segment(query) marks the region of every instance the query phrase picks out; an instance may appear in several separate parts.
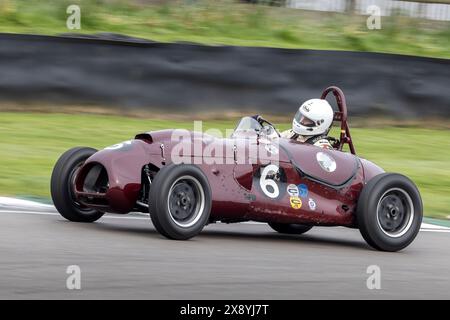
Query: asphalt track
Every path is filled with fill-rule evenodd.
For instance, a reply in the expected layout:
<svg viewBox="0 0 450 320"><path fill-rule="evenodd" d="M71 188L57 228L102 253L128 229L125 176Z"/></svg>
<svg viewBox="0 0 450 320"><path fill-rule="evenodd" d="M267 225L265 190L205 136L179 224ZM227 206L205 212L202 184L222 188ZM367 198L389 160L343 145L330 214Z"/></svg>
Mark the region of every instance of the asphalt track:
<svg viewBox="0 0 450 320"><path fill-rule="evenodd" d="M156 232L147 216L139 215L120 216L108 215L93 224L67 222L49 207L37 210L7 207L0 210L0 299L7 299L211 299L395 299L399 298L430 299L450 299L450 232L442 229L424 230L410 247L398 253L385 253L374 251L367 246L357 230L341 228L314 228L303 236L289 236L277 234L264 224L217 224L207 226L199 236L189 241L168 241ZM66 270L69 265L78 265L81 269L81 290L66 289ZM369 276L366 272L369 264L381 267L381 289L369 290L365 283Z"/></svg>

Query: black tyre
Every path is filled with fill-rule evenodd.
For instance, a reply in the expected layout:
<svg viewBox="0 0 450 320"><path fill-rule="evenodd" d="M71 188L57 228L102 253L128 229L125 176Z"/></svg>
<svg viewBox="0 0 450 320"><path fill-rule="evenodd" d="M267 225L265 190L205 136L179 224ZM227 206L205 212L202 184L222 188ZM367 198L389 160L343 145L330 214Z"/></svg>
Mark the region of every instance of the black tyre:
<svg viewBox="0 0 450 320"><path fill-rule="evenodd" d="M57 161L53 170L51 178L51 194L53 202L56 208L61 215L68 220L76 222L93 222L102 217L104 213L84 206L76 201L73 190L73 182L77 169L92 155L97 152L95 149L82 147L76 147L65 152Z"/></svg>
<svg viewBox="0 0 450 320"><path fill-rule="evenodd" d="M415 238L420 230L423 214L422 200L419 191L413 182L405 176L399 174L385 173L375 177L364 186L359 198L357 208L357 220L358 226L363 237L369 245L379 250L392 252L400 250L408 246Z"/></svg>
<svg viewBox="0 0 450 320"><path fill-rule="evenodd" d="M271 228L276 231L283 234L302 234L308 231L313 227L311 226L304 225L298 224L292 224L272 223L268 223Z"/></svg>
<svg viewBox="0 0 450 320"><path fill-rule="evenodd" d="M208 221L211 208L211 191L207 178L197 166L183 164L177 165L171 164L162 168L156 175L152 182L149 194L149 209L151 218L154 225L158 232L170 239L181 240L185 240L193 237L200 233L204 226Z"/></svg>

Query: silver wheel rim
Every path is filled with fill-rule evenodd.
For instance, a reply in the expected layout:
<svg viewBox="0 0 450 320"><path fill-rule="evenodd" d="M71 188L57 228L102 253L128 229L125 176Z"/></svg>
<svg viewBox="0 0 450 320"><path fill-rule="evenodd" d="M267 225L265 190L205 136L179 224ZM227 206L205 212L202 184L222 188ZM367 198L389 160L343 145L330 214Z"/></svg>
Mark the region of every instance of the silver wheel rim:
<svg viewBox="0 0 450 320"><path fill-rule="evenodd" d="M183 228L188 228L196 224L202 216L205 206L205 195L201 183L195 178L191 176L182 176L173 182L169 190L167 198L167 207L171 220L177 225ZM181 193L185 192L185 194Z"/></svg>
<svg viewBox="0 0 450 320"><path fill-rule="evenodd" d="M377 220L378 226L383 233L390 237L395 238L401 237L410 230L414 217L414 206L410 195L405 190L398 188L392 188L383 193L378 202L376 210ZM391 225L388 225L390 221Z"/></svg>

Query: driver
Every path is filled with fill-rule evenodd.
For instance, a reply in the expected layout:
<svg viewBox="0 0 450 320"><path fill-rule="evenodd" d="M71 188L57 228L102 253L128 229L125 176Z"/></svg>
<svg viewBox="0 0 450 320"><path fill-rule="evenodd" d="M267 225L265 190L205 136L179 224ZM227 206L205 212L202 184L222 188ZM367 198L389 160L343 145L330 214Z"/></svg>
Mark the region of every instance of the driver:
<svg viewBox="0 0 450 320"><path fill-rule="evenodd" d="M329 103L323 99L310 99L302 104L298 110L292 122L292 128L281 133L282 137L296 140L300 142L312 144L323 148L332 149L332 145L329 140L335 140L327 136L332 124L334 113Z"/></svg>

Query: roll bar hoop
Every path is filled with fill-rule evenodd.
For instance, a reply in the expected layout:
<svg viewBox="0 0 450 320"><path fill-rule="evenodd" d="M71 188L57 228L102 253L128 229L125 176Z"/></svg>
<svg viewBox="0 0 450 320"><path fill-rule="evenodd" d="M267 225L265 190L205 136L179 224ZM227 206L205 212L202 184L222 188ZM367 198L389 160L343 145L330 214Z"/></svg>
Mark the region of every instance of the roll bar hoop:
<svg viewBox="0 0 450 320"><path fill-rule="evenodd" d="M343 91L339 88L335 86L330 86L324 90L321 96L321 99L325 99L328 93L332 92L335 97L339 111L335 111L333 120L341 122L340 134L340 138L338 143L334 146L337 150L342 151L344 144L348 144L351 153L356 154L355 150L349 129L347 121L347 109L346 100Z"/></svg>

